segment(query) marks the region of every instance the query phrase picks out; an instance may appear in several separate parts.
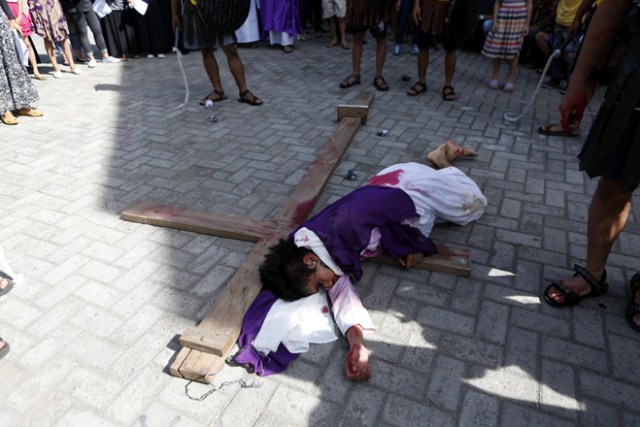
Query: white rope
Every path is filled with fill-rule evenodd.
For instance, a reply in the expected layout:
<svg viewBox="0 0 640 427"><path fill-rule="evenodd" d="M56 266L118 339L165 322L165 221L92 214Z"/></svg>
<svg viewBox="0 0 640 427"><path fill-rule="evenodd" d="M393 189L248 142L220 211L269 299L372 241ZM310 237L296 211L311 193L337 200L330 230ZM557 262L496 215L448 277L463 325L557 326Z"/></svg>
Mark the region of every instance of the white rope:
<svg viewBox="0 0 640 427"><path fill-rule="evenodd" d="M514 124L520 120L529 109L536 98L547 72L553 60L557 57L561 55L561 49L556 49L549 58L544 68L536 88L533 95L524 109L520 114L516 116L511 113L505 113L503 117L505 124Z"/></svg>
<svg viewBox="0 0 640 427"><path fill-rule="evenodd" d="M179 32L179 28L176 28L175 37L175 41L172 50L176 55L178 60L178 64L182 75L185 88L185 96L183 102L176 108L180 109L186 107L188 103L189 99L189 95L190 95L188 82L187 78L182 62L182 54L178 47Z"/></svg>

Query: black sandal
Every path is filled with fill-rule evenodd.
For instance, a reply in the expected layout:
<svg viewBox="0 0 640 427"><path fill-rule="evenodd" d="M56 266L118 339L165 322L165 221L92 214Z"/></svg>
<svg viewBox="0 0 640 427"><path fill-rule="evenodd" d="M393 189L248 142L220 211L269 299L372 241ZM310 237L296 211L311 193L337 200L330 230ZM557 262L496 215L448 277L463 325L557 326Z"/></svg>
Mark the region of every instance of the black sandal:
<svg viewBox="0 0 640 427"><path fill-rule="evenodd" d="M640 325L638 325L633 321L633 317L640 314L640 304L635 303L635 299L636 295L640 290L640 273L636 273L631 279L630 283L631 297L631 301L627 309L626 318L629 324L635 331L640 332Z"/></svg>
<svg viewBox="0 0 640 427"><path fill-rule="evenodd" d="M579 303L584 297L595 297L603 295L607 293L609 285L606 281L606 269L603 273L602 278L598 281L584 268L576 264L573 269L577 272L573 276L580 275L591 287L590 292L582 296L574 291L558 282L554 282L545 289L543 295L545 302L551 306L560 308L573 306ZM554 288L564 295L564 303L559 303L549 296L549 291Z"/></svg>
<svg viewBox="0 0 640 427"><path fill-rule="evenodd" d="M360 75L356 75L352 74L342 81L339 86L341 88L349 88L353 86L361 83L361 80Z"/></svg>
<svg viewBox="0 0 640 427"><path fill-rule="evenodd" d="M382 76L378 77L375 77L373 83L374 86L377 90L382 91L388 91L389 87L387 83L384 78Z"/></svg>
<svg viewBox="0 0 640 427"><path fill-rule="evenodd" d="M254 95L251 91L247 90L245 90L239 94L239 97L238 102L245 103L254 106L259 106L263 104L263 101L259 98ZM250 98L245 97L250 94Z"/></svg>
<svg viewBox="0 0 640 427"><path fill-rule="evenodd" d="M13 287L14 286L14 282L12 277L0 270L0 278L2 278L7 279L8 283L6 287L4 289L0 289L0 296L7 294Z"/></svg>
<svg viewBox="0 0 640 427"><path fill-rule="evenodd" d="M227 99L223 91L217 92L219 91L215 90L209 94L204 98L199 101L200 106L204 106L207 100L216 103L214 102L219 102L223 100ZM214 98L210 98L214 95L218 95Z"/></svg>
<svg viewBox="0 0 640 427"><path fill-rule="evenodd" d="M410 96L416 96L426 92L427 88L427 84L418 81L418 82L407 91L407 95Z"/></svg>
<svg viewBox="0 0 640 427"><path fill-rule="evenodd" d="M447 85L443 87L442 92L442 99L445 101L453 101L457 99L457 95L455 92L453 87L449 85Z"/></svg>

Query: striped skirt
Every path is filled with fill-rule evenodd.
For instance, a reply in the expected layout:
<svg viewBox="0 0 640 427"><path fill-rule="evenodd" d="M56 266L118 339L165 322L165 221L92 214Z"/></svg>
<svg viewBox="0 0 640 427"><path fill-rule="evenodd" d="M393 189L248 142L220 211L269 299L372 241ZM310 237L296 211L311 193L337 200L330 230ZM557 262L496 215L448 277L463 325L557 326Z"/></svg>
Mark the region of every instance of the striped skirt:
<svg viewBox="0 0 640 427"><path fill-rule="evenodd" d="M490 31L486 39L482 50L482 54L490 58L499 59L512 59L518 55L522 46L527 26L527 10L526 3L521 1L513 2L509 2L505 1L499 8L497 22L494 26L495 30Z"/></svg>

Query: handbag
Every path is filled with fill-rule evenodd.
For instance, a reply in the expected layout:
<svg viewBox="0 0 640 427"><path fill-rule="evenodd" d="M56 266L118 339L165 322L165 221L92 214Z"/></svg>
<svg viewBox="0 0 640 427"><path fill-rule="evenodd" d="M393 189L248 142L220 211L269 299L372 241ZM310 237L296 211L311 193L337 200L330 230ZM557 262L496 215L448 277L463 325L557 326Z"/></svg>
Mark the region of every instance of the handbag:
<svg viewBox="0 0 640 427"><path fill-rule="evenodd" d="M25 43L20 32L16 29L12 29L17 55L20 62L23 66L27 66L29 59L29 52L28 48Z"/></svg>

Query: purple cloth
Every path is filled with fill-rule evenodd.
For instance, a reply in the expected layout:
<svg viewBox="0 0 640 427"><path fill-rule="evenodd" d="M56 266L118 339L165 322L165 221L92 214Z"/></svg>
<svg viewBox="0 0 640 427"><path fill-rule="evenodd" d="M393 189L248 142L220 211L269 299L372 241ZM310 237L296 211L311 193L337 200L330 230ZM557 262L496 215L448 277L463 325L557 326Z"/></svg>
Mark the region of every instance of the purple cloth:
<svg viewBox="0 0 640 427"><path fill-rule="evenodd" d="M303 29L300 20L298 0L260 0L260 14L262 22L262 27L265 33L271 31L279 33L286 32L292 37L303 33Z"/></svg>
<svg viewBox="0 0 640 427"><path fill-rule="evenodd" d="M255 349L251 344L257 335L272 305L277 301L277 297L269 291L262 291L256 298L245 314L238 342L240 350L234 357L235 362L248 368L260 376L266 376L282 372L287 368L288 364L299 357L299 354L289 352L283 344L280 344L276 352L271 352L267 355L265 355Z"/></svg>
<svg viewBox="0 0 640 427"><path fill-rule="evenodd" d="M301 226L310 229L320 238L335 262L347 273L351 273L359 281L363 274L360 255L370 242L372 229L376 227L380 228L382 249L394 259L413 253L433 254L437 252L436 245L416 228L400 223L404 220L418 216L413 202L409 195L402 190L396 188L368 185L355 190L324 209ZM295 232L290 235L291 239Z"/></svg>

